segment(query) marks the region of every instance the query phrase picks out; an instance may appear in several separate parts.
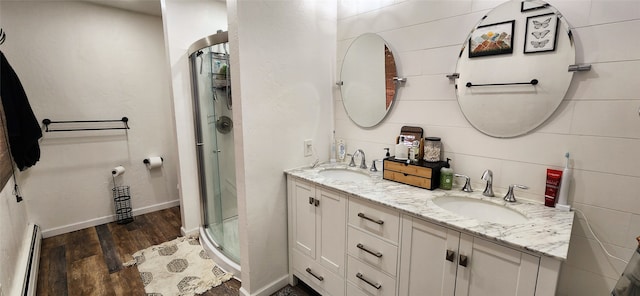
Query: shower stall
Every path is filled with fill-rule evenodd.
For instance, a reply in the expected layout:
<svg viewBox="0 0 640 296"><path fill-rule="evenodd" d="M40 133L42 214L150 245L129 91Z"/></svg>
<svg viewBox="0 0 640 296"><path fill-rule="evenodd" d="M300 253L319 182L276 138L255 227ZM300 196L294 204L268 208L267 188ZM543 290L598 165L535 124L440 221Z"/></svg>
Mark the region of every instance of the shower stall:
<svg viewBox="0 0 640 296"><path fill-rule="evenodd" d="M218 265L239 277L240 273L240 261L238 231L238 218L235 169L234 141L231 86L228 47L228 32L217 31L218 33L197 41L188 49L192 84L195 133L195 148L197 153L200 191L203 217L200 229L201 243Z"/></svg>

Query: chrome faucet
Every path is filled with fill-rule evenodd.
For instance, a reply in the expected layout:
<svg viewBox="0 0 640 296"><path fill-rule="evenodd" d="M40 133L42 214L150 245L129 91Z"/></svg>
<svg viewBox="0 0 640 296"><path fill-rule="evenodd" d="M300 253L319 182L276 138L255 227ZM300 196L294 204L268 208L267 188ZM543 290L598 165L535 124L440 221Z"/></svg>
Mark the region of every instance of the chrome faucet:
<svg viewBox="0 0 640 296"><path fill-rule="evenodd" d="M492 188L493 174L491 170L488 169L483 172L481 179L487 182L485 188L483 192L483 195L489 197L494 197L495 195Z"/></svg>
<svg viewBox="0 0 640 296"><path fill-rule="evenodd" d="M349 166L352 167L356 167L354 157L355 159L356 155L360 154L362 155L361 160L360 168L364 169L368 169L367 168L364 150L360 149L357 149L351 156L351 160Z"/></svg>
<svg viewBox="0 0 640 296"><path fill-rule="evenodd" d="M465 192L473 192L473 190L470 183L470 177L469 177L465 175L458 174L454 174L455 177L458 177L465 178L465 183L462 189L461 190Z"/></svg>
<svg viewBox="0 0 640 296"><path fill-rule="evenodd" d="M504 198L503 199L508 202L515 202L516 200L514 193L514 187L516 187L522 189L528 189L528 187L524 185L512 184L510 185L509 186L508 191Z"/></svg>

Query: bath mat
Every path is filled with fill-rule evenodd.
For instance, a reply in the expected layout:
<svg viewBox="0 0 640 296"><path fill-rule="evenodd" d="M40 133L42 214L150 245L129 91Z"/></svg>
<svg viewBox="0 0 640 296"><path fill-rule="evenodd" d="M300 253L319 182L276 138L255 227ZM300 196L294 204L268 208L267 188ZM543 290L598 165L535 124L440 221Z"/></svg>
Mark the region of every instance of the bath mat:
<svg viewBox="0 0 640 296"><path fill-rule="evenodd" d="M171 296L175 295L184 296L189 296L201 294L213 287L217 286L230 279L232 275L219 268L208 256L197 238L180 237L174 240L139 251L133 254L133 260L124 264L126 266L137 265L147 295L162 296Z"/></svg>

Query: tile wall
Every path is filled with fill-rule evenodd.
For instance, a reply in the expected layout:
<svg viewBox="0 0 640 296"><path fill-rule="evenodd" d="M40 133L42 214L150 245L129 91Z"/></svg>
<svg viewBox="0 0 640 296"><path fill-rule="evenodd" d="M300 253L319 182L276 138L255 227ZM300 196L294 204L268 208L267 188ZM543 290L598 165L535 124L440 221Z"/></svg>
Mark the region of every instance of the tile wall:
<svg viewBox="0 0 640 296"><path fill-rule="evenodd" d="M612 254L628 260L636 246L635 237L640 235L640 158L637 154L640 149L640 85L637 81L640 71L640 39L632 37L640 35L640 1L606 0L561 0L547 1L561 12L572 27L576 42L576 63L592 63L592 71L575 74L565 99L549 120L528 135L510 139L500 139L489 137L473 129L466 121L457 104L453 83L446 78L446 74L455 72L457 55L471 28L491 9L504 1L479 1L475 0L439 1L385 0L338 1L337 72L347 47L355 37L366 32L378 33L388 42L396 57L400 75L408 78L387 118L379 126L363 130L351 122L343 109L339 89L334 89L336 136L346 140L349 152L362 147L370 160L384 157L384 147L391 147L402 125L412 125L424 128L426 135L442 137L447 157L452 158L454 171L472 176L477 188L481 188L480 176L484 169L493 169L495 190L503 194L510 183L527 184L531 190L516 192L520 196L542 202L546 168L562 168L564 153L569 151L573 160L574 176L570 191L570 203L585 213L593 229ZM577 213L568 259L563 265L557 295L608 295L626 264L607 257L589 232L584 219Z"/></svg>

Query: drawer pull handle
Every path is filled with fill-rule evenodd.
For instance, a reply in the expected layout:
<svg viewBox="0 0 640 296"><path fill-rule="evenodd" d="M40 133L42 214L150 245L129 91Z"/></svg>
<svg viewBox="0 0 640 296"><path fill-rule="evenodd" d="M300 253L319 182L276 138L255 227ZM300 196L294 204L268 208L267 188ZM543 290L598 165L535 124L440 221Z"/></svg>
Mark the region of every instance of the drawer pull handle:
<svg viewBox="0 0 640 296"><path fill-rule="evenodd" d="M468 263L468 257L464 255L460 255L459 258L459 265L465 267L467 267Z"/></svg>
<svg viewBox="0 0 640 296"><path fill-rule="evenodd" d="M376 257L380 258L384 255L382 253L370 250L363 245L364 244L359 243L355 246L358 248Z"/></svg>
<svg viewBox="0 0 640 296"><path fill-rule="evenodd" d="M319 276L313 273L310 268L306 268L306 272L310 274L314 277L320 281L322 281L325 279L321 276Z"/></svg>
<svg viewBox="0 0 640 296"><path fill-rule="evenodd" d="M313 197L309 197L309 204L313 204L315 199Z"/></svg>
<svg viewBox="0 0 640 296"><path fill-rule="evenodd" d="M357 216L363 219L365 219L377 224L381 225L385 223L384 222L383 220L376 220L366 216L366 215L362 213L358 213Z"/></svg>
<svg viewBox="0 0 640 296"><path fill-rule="evenodd" d="M454 261L455 253L454 251L450 250L446 250L445 260L446 259L448 261L452 262Z"/></svg>
<svg viewBox="0 0 640 296"><path fill-rule="evenodd" d="M377 283L373 283L373 282L365 278L363 274L357 272L356 277L359 279L370 285L375 288L379 290L382 287L381 284Z"/></svg>

